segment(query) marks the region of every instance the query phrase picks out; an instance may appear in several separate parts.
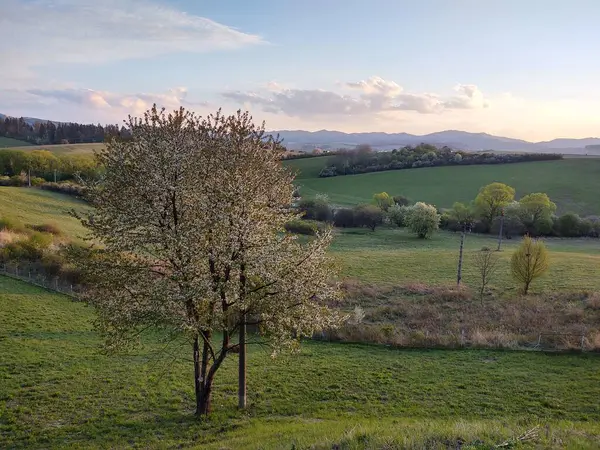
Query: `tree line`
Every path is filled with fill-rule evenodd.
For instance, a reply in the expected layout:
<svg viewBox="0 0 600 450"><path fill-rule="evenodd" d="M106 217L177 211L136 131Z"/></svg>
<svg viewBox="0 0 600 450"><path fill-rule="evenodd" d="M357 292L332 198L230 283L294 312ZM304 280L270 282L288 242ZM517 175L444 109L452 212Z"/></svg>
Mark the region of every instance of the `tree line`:
<svg viewBox="0 0 600 450"><path fill-rule="evenodd" d="M125 127L111 124L107 125L95 124L63 123L59 123L48 121L36 121L32 123L25 118L21 117L6 117L0 120L0 136L21 140L37 145L69 144L78 143L97 143L104 142L107 136L120 136L124 137L128 135L128 131Z"/></svg>
<svg viewBox="0 0 600 450"><path fill-rule="evenodd" d="M361 204L351 208L333 208L325 195L319 195L314 198L300 200L297 205L305 220L328 222L337 227L365 227L374 231L377 227L386 224L410 228L421 238L428 238L438 229L453 231L470 231L481 233L501 234L505 238L528 235L535 237L600 237L600 216L581 217L571 211L560 216L556 215L556 204L544 193L533 193L526 195L517 201L515 197L515 189L502 183L492 183L481 188L475 199L468 203L455 203L452 208L440 208L421 202L415 202L402 195L392 196L385 192L374 194L371 204ZM314 234L319 227L297 225L289 228L294 231L306 234ZM423 223L427 223L427 229L423 228Z"/></svg>
<svg viewBox="0 0 600 450"><path fill-rule="evenodd" d="M0 151L0 180L2 184L19 186L24 185L37 185L47 182L56 182L73 180L78 176L97 179L100 169L93 155L58 155L46 150L40 150L26 151L9 149Z"/></svg>
<svg viewBox="0 0 600 450"><path fill-rule="evenodd" d="M321 177L329 177L392 170L396 170L427 167L467 165L504 164L511 163L555 160L563 159L561 154L510 153L490 152L474 152L456 151L446 146L439 148L429 144L421 144L416 146L407 146L387 152L374 152L371 147L366 145L360 146L353 150L338 151L334 157L329 160L327 166L322 169L319 175Z"/></svg>

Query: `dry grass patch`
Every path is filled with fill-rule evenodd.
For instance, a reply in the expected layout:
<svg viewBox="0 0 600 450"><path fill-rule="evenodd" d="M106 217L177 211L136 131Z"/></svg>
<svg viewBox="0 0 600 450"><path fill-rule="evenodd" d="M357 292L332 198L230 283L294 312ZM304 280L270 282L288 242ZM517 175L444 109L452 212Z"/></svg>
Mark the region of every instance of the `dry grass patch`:
<svg viewBox="0 0 600 450"><path fill-rule="evenodd" d="M583 337L584 350L600 350L600 294L595 292L563 293L524 296L514 295L489 295L482 304L478 296L469 289L455 286L429 286L417 283L401 286L362 285L354 280L344 284L348 307L360 306L364 311L363 323L352 323L330 334L330 339L360 342L364 341L411 347L452 347L505 348L509 349L536 347L563 350L581 350Z"/></svg>

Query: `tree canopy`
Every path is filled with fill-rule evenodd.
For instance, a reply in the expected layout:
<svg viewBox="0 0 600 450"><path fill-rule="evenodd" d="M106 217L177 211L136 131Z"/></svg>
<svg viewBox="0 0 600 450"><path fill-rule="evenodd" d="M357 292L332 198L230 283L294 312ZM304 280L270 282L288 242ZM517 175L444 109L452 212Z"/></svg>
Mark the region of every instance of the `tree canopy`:
<svg viewBox="0 0 600 450"><path fill-rule="evenodd" d="M502 183L495 182L485 186L480 189L479 193L475 199L475 204L486 223L490 227L495 217L499 216L503 207L504 207L514 200L515 192L514 188Z"/></svg>
<svg viewBox="0 0 600 450"><path fill-rule="evenodd" d="M245 355L245 326L256 323L275 351L296 346L300 338L337 324L340 317L325 305L339 297L335 276L326 252L332 236L327 230L302 244L295 235L285 232L285 224L300 217L290 208L293 201L293 175L280 163L280 148L273 139L264 135L264 128L255 125L247 112L225 117L219 112L204 119L182 109L169 114L154 107L141 118L130 118L127 123L131 139L113 138L97 157L106 170L101 180L86 182L86 196L94 207L91 217L82 221L102 247L92 251L91 256L76 260L92 286L86 296L98 310L98 326L109 350L118 350L136 343L141 330L158 328L191 348L194 364L197 415L208 414L214 377L226 357L235 350Z"/></svg>

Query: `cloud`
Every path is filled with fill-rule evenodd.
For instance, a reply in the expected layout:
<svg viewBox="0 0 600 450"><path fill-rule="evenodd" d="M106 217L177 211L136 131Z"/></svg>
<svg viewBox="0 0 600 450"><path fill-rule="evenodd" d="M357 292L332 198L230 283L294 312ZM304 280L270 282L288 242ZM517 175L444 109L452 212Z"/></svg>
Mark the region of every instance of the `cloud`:
<svg viewBox="0 0 600 450"><path fill-rule="evenodd" d="M19 77L34 75L31 68L51 63L80 63L84 64L101 63L137 58L146 58L176 52L186 52L195 53L218 50L226 50L264 43L260 36L243 32L203 17L188 14L168 5L146 0L3 0L0 21L0 41L14 43L2 46L3 67L11 68L8 74L0 74L1 79L13 80L17 77L9 73L19 73Z"/></svg>
<svg viewBox="0 0 600 450"><path fill-rule="evenodd" d="M423 114L439 114L449 110L460 109L476 109L489 106L486 99L476 85L459 85L454 88L457 94L446 99L434 93L415 93L405 92L404 88L395 82L385 80L380 77L376 76L356 82L342 83L342 87L359 92L358 96L346 95L334 91L307 89L284 89L279 84L269 85L268 89L256 92L231 91L222 93L222 97L247 106L260 106L264 112L280 113L296 117L325 116L350 116L382 113L392 111L411 111Z"/></svg>
<svg viewBox="0 0 600 450"><path fill-rule="evenodd" d="M35 97L40 102L64 107L70 105L84 108L92 113L100 114L104 117L125 118L128 114L140 115L155 103L160 107L164 107L168 109L175 109L181 106L189 108L210 106L205 102L195 102L187 99L187 90L182 87L171 89L164 93L145 93L127 94L87 89L32 89L22 92L24 98Z"/></svg>
<svg viewBox="0 0 600 450"><path fill-rule="evenodd" d="M444 103L447 108L460 109L466 109L487 108L489 105L483 94L476 85L469 84L469 85L458 84L454 89L458 94Z"/></svg>

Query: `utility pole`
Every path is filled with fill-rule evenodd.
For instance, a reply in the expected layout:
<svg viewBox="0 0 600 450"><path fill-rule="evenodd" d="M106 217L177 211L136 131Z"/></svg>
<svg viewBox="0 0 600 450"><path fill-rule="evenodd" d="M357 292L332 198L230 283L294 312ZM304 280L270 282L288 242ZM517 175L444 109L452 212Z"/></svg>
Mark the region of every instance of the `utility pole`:
<svg viewBox="0 0 600 450"><path fill-rule="evenodd" d="M457 272L457 286L461 286L460 285L462 278L462 273L463 253L464 243L466 230L467 226L466 222L462 224L462 230L461 237L459 254L459 258Z"/></svg>
<svg viewBox="0 0 600 450"><path fill-rule="evenodd" d="M247 368L246 359L246 328L247 316L245 311L241 313L241 320L239 332L239 352L238 395L238 401L239 399L238 407L241 409L245 409L247 404L246 383L246 372Z"/></svg>
<svg viewBox="0 0 600 450"><path fill-rule="evenodd" d="M501 211L500 230L499 229L498 244L497 251L501 251L501 247L503 235L503 230L505 214L504 213L504 208L502 208Z"/></svg>

